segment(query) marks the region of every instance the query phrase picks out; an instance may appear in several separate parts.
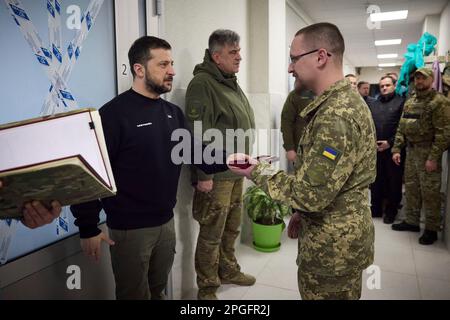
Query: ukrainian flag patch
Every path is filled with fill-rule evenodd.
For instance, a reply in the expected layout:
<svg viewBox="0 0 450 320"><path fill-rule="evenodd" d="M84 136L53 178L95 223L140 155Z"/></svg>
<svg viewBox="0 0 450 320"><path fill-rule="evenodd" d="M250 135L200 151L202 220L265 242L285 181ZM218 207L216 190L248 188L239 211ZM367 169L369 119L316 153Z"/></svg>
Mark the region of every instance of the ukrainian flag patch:
<svg viewBox="0 0 450 320"><path fill-rule="evenodd" d="M326 146L321 154L325 157L333 161L335 161L338 156L340 152L328 146Z"/></svg>

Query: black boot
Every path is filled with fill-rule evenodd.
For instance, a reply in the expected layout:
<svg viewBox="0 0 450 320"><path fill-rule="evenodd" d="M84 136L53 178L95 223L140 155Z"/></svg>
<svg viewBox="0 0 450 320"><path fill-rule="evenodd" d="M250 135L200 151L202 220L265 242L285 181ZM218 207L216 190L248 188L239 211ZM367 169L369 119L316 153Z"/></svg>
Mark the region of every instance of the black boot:
<svg viewBox="0 0 450 320"><path fill-rule="evenodd" d="M425 229L424 233L422 235L419 239L419 243L423 245L430 245L434 243L437 239L437 233L436 231L432 231Z"/></svg>
<svg viewBox="0 0 450 320"><path fill-rule="evenodd" d="M399 231L405 231L420 232L420 227L418 226L413 225L409 224L404 221L403 222L396 224L394 224L391 226L392 230Z"/></svg>
<svg viewBox="0 0 450 320"><path fill-rule="evenodd" d="M386 224L392 224L395 220L395 216L387 215L385 215L383 219L383 222Z"/></svg>
<svg viewBox="0 0 450 320"><path fill-rule="evenodd" d="M382 217L382 210L381 208L377 208L371 207L371 213L372 217Z"/></svg>
<svg viewBox="0 0 450 320"><path fill-rule="evenodd" d="M396 215L397 217L397 210L398 204L396 204L388 203L386 207L385 214L383 221L386 224L392 224L395 220Z"/></svg>

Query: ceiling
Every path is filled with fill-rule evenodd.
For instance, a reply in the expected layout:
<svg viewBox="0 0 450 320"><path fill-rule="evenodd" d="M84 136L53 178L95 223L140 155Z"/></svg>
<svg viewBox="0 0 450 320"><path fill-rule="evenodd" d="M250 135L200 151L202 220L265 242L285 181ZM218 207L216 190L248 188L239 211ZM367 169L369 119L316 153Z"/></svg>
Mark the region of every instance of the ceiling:
<svg viewBox="0 0 450 320"><path fill-rule="evenodd" d="M426 15L439 15L450 0L375 0L371 1L363 0L295 0L303 11L315 22L330 22L336 24L343 34L346 46L345 57L356 67L376 66L380 63L395 62L399 64L403 63L403 56L409 43L415 43L421 38L423 25ZM367 24L367 19L370 15L366 12L369 5L377 5L382 12L402 10L409 10L407 19L394 21L382 21L380 29L368 29ZM374 40L401 38L403 42L399 45L383 46L374 46ZM376 54L398 53L398 59L378 59Z"/></svg>

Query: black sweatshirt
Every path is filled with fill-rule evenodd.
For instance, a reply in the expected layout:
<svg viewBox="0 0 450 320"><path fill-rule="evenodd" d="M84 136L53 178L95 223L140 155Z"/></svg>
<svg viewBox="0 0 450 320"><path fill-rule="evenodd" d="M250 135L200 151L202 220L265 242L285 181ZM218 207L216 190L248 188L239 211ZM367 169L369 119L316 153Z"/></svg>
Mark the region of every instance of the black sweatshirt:
<svg viewBox="0 0 450 320"><path fill-rule="evenodd" d="M394 141L396 132L402 113L405 100L403 97L399 96L394 93L386 96L379 96L377 100L368 102L368 104L371 111L376 129L377 140L387 140L392 148Z"/></svg>
<svg viewBox="0 0 450 320"><path fill-rule="evenodd" d="M101 209L105 210L107 217L107 224L110 228L123 230L159 226L172 219L176 200L178 182L182 164L174 164L171 159L172 148L180 142L171 140L171 134L176 129L187 128L184 115L179 107L162 99L150 99L130 89L115 98L106 104L99 110L110 160L117 188L116 196L71 206L71 211L76 219L75 223L79 228L81 238L89 238L97 235L101 232L97 226ZM201 164L196 166L208 173L213 173L228 170L226 164L219 164L211 165ZM194 146L192 149L191 159L193 159ZM223 158L227 157L224 152Z"/></svg>

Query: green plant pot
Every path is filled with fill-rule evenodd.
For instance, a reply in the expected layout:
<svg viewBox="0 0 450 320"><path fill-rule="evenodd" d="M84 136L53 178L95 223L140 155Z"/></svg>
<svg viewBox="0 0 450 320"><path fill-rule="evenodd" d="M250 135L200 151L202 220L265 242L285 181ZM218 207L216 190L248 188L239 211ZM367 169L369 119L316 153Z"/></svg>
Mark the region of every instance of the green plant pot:
<svg viewBox="0 0 450 320"><path fill-rule="evenodd" d="M284 224L282 223L275 225L264 225L256 223L253 221L252 225L253 233L253 244L254 248L258 251L265 252L271 252L278 251L281 245L280 238L281 240L281 234L284 228Z"/></svg>

